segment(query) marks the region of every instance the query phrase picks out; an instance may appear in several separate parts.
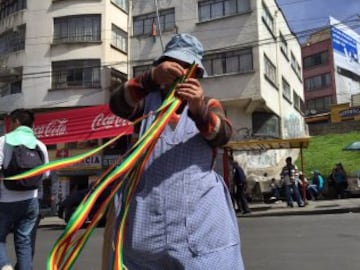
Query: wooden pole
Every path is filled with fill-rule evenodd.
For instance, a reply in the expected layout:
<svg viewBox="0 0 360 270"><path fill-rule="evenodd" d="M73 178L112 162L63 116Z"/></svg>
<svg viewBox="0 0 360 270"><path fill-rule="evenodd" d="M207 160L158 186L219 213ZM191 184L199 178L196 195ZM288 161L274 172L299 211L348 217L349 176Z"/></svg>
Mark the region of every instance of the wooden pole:
<svg viewBox="0 0 360 270"><path fill-rule="evenodd" d="M228 150L226 149L224 149L223 154L223 175L224 181L228 188L230 189L229 172L229 165L228 154Z"/></svg>
<svg viewBox="0 0 360 270"><path fill-rule="evenodd" d="M301 177L302 185L303 199L305 204L306 198L306 186L304 174L304 168L303 151L303 145L301 142L300 146L300 150L301 164L301 169L302 173Z"/></svg>

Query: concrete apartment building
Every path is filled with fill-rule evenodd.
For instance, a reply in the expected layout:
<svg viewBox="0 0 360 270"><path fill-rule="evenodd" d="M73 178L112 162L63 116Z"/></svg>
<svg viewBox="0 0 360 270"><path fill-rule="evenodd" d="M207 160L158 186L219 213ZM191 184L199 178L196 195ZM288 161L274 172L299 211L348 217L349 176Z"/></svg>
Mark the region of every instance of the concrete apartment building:
<svg viewBox="0 0 360 270"><path fill-rule="evenodd" d="M110 83L109 77L113 76L115 80L126 80L127 75L127 30L128 24L127 1L112 0L103 1L7 0L2 0L0 10L0 107L1 113L6 113L15 108L38 108L73 107L103 104L108 98L108 90Z"/></svg>
<svg viewBox="0 0 360 270"><path fill-rule="evenodd" d="M93 106L107 103L111 85L127 80L128 66L128 1L120 0L78 0L74 1L58 0L0 0L0 135L4 134L4 117L11 111L18 108L24 108L33 109L38 115L37 119L47 114L52 118L52 113L66 110L68 117L82 116L76 111L71 111L80 107ZM105 157L101 154L85 160L82 164L67 171L63 171L52 174L52 183L59 183L51 187L51 193L59 195L58 200L63 200L73 187L84 188L101 173ZM75 139L66 143L52 143L48 144L50 160L78 154L102 142L94 140L92 145L87 145L80 138L81 132L78 132ZM59 124L56 128L50 121L45 127L35 127L36 132L46 130L50 135L57 133L65 134L71 127ZM79 120L76 125L81 125L83 120ZM104 124L106 120L96 123Z"/></svg>
<svg viewBox="0 0 360 270"><path fill-rule="evenodd" d="M310 36L302 47L304 86L305 112L308 122L326 121L330 121L330 115L332 108L341 106L343 110L347 107L359 108L360 104L360 35L358 34L345 24L330 17L330 26L323 30L315 33Z"/></svg>
<svg viewBox="0 0 360 270"><path fill-rule="evenodd" d="M301 47L295 36L291 31L285 17L274 0L244 0L222 1L205 0L201 1L171 1L167 0L151 1L139 1L133 0L132 17L133 25L130 52L132 74L136 74L150 65L162 53L162 47L174 33L189 33L195 35L203 43L205 50L203 62L208 74L202 81L206 94L220 99L228 116L232 120L235 131L232 140L239 141L251 139L280 138L296 138L306 136L307 130L303 118L302 108L303 104L303 89ZM262 169L278 177L279 166L282 166L286 155L297 155L292 150L236 152L237 157L248 172L259 173ZM161 27L159 30L157 15L158 14Z"/></svg>

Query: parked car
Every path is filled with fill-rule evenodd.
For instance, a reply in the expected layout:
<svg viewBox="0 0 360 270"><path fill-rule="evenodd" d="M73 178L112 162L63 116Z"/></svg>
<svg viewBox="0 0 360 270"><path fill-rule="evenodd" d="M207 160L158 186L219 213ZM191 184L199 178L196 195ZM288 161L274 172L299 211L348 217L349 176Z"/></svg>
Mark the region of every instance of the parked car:
<svg viewBox="0 0 360 270"><path fill-rule="evenodd" d="M89 192L90 188L85 188L87 189L78 190L74 192L63 200L63 201L59 203L58 207L58 211L57 213L60 218L64 219L66 223L70 220L71 216L87 194ZM111 190L111 186L103 192L97 200L90 212L87 218L87 222L90 222L94 216L104 200L109 196ZM106 221L106 212L99 223L100 226L104 226Z"/></svg>

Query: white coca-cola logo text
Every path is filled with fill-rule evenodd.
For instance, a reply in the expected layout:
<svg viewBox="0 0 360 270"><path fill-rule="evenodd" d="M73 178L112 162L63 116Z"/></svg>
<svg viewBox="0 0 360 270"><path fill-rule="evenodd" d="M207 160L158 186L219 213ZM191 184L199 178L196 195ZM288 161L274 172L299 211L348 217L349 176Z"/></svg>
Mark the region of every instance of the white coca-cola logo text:
<svg viewBox="0 0 360 270"><path fill-rule="evenodd" d="M67 134L67 125L68 119L55 119L44 125L34 126L34 131L36 135L38 138L51 137L62 136Z"/></svg>
<svg viewBox="0 0 360 270"><path fill-rule="evenodd" d="M91 126L92 131L95 131L105 129L116 128L128 125L128 124L127 120L121 118L116 116L117 115L106 115L103 113L101 113L97 115L96 116L93 120Z"/></svg>

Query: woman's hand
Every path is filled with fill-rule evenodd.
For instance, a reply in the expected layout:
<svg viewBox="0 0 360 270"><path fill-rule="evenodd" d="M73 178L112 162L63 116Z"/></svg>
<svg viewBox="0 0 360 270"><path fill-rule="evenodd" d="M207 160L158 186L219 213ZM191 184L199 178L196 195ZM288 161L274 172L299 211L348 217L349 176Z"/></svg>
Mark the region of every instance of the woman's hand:
<svg viewBox="0 0 360 270"><path fill-rule="evenodd" d="M192 78L188 78L184 83L179 83L176 88L176 95L183 100L187 101L190 112L194 115L196 115L201 111L204 99L204 91L200 83L197 79Z"/></svg>
<svg viewBox="0 0 360 270"><path fill-rule="evenodd" d="M176 79L185 75L186 70L178 63L171 61L165 61L152 68L152 80L162 88L168 90Z"/></svg>

